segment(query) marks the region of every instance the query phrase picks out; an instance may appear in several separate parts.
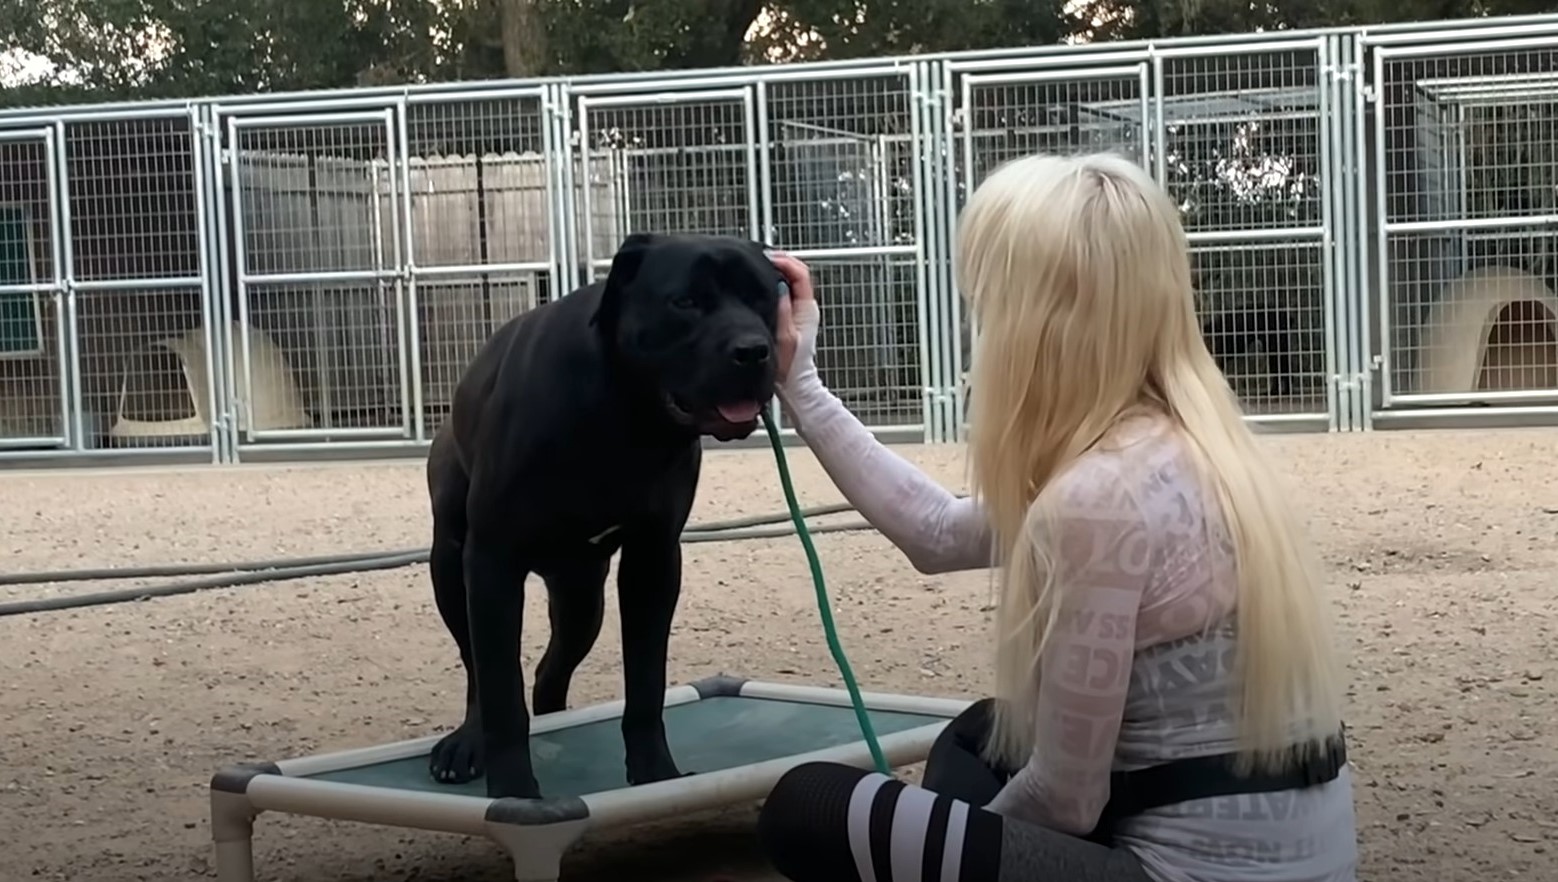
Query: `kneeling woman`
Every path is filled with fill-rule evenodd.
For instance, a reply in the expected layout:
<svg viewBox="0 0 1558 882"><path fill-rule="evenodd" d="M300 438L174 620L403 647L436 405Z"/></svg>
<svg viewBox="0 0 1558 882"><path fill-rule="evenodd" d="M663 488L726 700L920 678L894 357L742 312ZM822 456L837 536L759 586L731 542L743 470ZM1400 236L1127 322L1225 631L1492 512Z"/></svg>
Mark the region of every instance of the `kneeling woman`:
<svg viewBox="0 0 1558 882"><path fill-rule="evenodd" d="M1005 165L980 184L960 220L958 279L979 331L971 380L972 499L956 498L876 440L821 382L812 360L819 315L807 267L784 254L774 256L793 292L781 318L781 397L796 427L848 500L926 573L994 567L1000 580L995 699L978 703L946 729L926 765L924 788L836 764L803 765L782 779L763 808L760 835L775 867L798 882L1353 882L1356 871L1355 817L1341 731L1344 684L1318 568L1295 516L1197 329L1187 242L1174 203L1138 166L1120 157L1030 157Z"/></svg>

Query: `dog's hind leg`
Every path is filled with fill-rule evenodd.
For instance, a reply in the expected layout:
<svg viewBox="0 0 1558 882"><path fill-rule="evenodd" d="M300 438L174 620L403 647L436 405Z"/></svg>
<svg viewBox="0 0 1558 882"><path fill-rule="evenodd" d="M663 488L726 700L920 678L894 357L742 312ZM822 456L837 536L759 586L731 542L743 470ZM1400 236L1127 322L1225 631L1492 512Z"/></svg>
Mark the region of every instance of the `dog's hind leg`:
<svg viewBox="0 0 1558 882"><path fill-rule="evenodd" d="M605 585L611 560L604 557L598 560L580 560L543 574L547 589L550 635L547 648L538 665L533 689L532 712L539 715L565 710L572 675L594 647L602 627Z"/></svg>

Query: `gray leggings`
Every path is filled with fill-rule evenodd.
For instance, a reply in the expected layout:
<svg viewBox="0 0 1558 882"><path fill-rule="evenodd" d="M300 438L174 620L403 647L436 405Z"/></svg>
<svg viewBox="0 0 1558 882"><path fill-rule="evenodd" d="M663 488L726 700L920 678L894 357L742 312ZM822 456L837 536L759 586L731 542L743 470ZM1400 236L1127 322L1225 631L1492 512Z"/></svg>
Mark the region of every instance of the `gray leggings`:
<svg viewBox="0 0 1558 882"><path fill-rule="evenodd" d="M876 773L833 763L810 763L791 770L776 785L762 809L758 833L767 856L776 869L793 882L1127 882L1153 882L1129 851L1005 818L982 808L1011 775L983 764L976 749L988 720L988 706L981 702L946 728L927 759L923 789Z"/></svg>

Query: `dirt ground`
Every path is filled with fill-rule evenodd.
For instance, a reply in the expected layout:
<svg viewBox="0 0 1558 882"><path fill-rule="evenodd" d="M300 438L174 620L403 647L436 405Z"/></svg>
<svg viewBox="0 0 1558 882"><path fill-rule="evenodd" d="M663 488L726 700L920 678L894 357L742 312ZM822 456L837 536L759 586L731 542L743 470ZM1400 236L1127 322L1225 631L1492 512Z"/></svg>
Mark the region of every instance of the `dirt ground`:
<svg viewBox="0 0 1558 882"><path fill-rule="evenodd" d="M1269 437L1309 518L1331 573L1356 676L1351 717L1365 880L1553 879L1558 871L1558 445L1551 430ZM115 882L190 879L211 875L207 787L212 771L235 760L297 756L430 734L457 719L461 680L456 654L434 611L424 567L238 588L139 603L0 619L0 878ZM7 570L248 559L423 546L429 530L419 462L384 464L0 475L0 548ZM979 695L986 685L987 574L920 577L875 533L818 536L846 649L866 688L954 696ZM795 538L688 545L684 598L672 644L672 679L681 682L722 672L837 686ZM268 815L257 824L259 878L271 882L342 880L502 880L512 878L505 857L483 840ZM771 879L753 855L750 807L588 841L565 863L565 879L586 882ZM768 451L711 453L694 521L780 510L783 502ZM598 648L575 680L575 705L619 696L616 614L610 613ZM902 451L955 489L963 487L963 451L953 447L904 447ZM790 458L805 505L840 499L807 452L794 450ZM544 601L531 590L524 646L529 671L545 640ZM0 588L0 600L89 588Z"/></svg>

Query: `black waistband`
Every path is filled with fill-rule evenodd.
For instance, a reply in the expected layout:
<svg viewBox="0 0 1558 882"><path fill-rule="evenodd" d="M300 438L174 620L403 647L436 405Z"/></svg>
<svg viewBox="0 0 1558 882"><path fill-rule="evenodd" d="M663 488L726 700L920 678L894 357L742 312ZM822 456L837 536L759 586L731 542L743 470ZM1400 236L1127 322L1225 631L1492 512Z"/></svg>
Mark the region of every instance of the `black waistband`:
<svg viewBox="0 0 1558 882"><path fill-rule="evenodd" d="M1143 769L1111 774L1111 795L1100 822L1100 828L1109 829L1120 820L1158 807L1196 799L1307 788L1326 783L1338 777L1347 761L1345 731L1327 740L1326 750L1307 753L1295 764L1280 772L1239 774L1235 769L1233 753L1180 760Z"/></svg>

